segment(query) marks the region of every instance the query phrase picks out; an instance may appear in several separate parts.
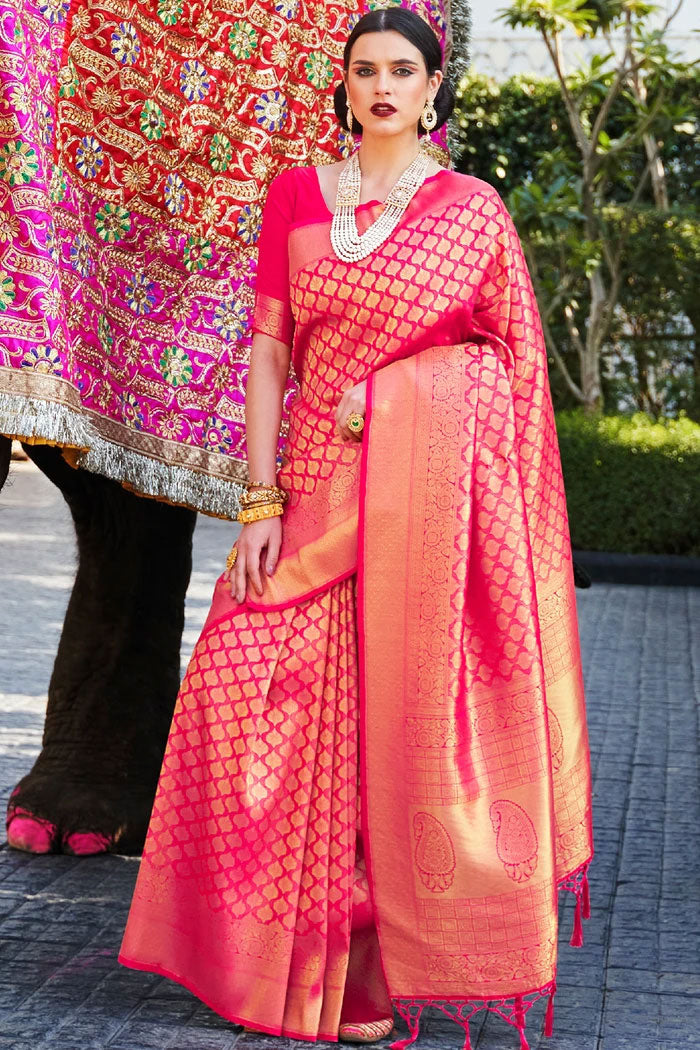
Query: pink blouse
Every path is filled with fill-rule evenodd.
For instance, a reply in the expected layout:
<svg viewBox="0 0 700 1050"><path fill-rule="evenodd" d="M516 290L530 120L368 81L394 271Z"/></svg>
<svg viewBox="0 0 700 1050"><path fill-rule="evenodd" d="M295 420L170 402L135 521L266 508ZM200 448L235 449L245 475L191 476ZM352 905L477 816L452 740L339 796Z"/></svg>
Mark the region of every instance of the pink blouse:
<svg viewBox="0 0 700 1050"><path fill-rule="evenodd" d="M263 221L259 244L256 297L252 331L267 334L291 346L293 342L295 320L290 297L289 236L291 230L304 225L318 223L326 224L333 218L322 194L316 168L310 166L288 169L277 176L270 185L263 213ZM378 199L361 204L355 212L360 233L376 218L375 208L381 210L382 204ZM447 169L442 169L425 180L424 187L446 175Z"/></svg>

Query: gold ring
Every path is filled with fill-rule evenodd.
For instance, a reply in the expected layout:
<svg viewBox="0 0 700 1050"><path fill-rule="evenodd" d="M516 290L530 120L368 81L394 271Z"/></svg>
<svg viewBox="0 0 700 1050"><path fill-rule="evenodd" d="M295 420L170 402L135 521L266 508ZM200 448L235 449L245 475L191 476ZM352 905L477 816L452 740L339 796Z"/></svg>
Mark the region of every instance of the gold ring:
<svg viewBox="0 0 700 1050"><path fill-rule="evenodd" d="M347 417L345 425L349 430L355 434L361 434L364 428L365 423L364 416L359 413L352 413Z"/></svg>
<svg viewBox="0 0 700 1050"><path fill-rule="evenodd" d="M235 545L230 552L226 560L226 569L230 571L235 565L237 559L238 553L237 547Z"/></svg>

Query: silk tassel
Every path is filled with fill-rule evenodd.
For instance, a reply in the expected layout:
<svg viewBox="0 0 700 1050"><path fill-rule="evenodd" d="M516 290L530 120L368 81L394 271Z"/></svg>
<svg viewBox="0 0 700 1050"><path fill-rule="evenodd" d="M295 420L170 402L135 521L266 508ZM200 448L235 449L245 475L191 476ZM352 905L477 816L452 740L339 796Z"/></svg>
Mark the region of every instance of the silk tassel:
<svg viewBox="0 0 700 1050"><path fill-rule="evenodd" d="M581 893L576 892L576 903L574 917L574 922L572 935L569 944L575 947L581 947L583 944L582 909Z"/></svg>
<svg viewBox="0 0 700 1050"><path fill-rule="evenodd" d="M418 1037L420 1021L425 1004L419 1006L415 1019L410 1017L410 1013L397 1006L397 1010L406 1022L409 1029L409 1034L408 1038L394 1042L390 1046L389 1050L403 1050L414 1043Z"/></svg>
<svg viewBox="0 0 700 1050"><path fill-rule="evenodd" d="M520 1050L530 1050L528 1042L525 1033L525 1013L523 1009L522 1000L521 996L517 996L515 1000L515 1017L516 1023L520 1037Z"/></svg>
<svg viewBox="0 0 700 1050"><path fill-rule="evenodd" d="M555 988L553 988L549 995L548 1003L545 1015L544 1026L544 1035L548 1038L553 1035L554 1005L554 1000Z"/></svg>
<svg viewBox="0 0 700 1050"><path fill-rule="evenodd" d="M584 919L589 919L591 914L590 903L590 896L588 878L587 874L584 874L582 882L582 890L583 902L582 913Z"/></svg>

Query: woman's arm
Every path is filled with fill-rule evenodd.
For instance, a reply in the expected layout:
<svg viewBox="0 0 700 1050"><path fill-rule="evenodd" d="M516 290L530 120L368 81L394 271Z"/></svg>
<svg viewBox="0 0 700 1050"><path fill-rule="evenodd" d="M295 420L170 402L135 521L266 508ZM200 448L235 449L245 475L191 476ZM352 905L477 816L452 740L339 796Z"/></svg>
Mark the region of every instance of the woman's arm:
<svg viewBox="0 0 700 1050"><path fill-rule="evenodd" d="M290 347L280 340L256 331L253 338L246 392L245 409L249 475L251 481L276 484L276 462L284 392L288 376L290 359ZM274 570L280 551L282 532L281 518L277 517L244 525L237 543L238 555L234 568L228 574L232 595L239 603L245 600L248 578L259 595L263 593L261 566L264 555L264 571L270 576Z"/></svg>
<svg viewBox="0 0 700 1050"><path fill-rule="evenodd" d="M250 363L246 389L245 414L249 472L250 480L274 485L277 471L276 462L284 392L289 372L290 358L290 347L276 338L256 331L253 336Z"/></svg>

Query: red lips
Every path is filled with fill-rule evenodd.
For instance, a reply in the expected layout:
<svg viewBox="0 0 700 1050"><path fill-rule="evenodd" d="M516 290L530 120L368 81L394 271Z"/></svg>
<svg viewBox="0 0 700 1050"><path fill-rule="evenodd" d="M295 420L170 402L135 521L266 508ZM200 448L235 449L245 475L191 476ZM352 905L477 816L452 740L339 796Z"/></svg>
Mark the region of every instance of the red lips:
<svg viewBox="0 0 700 1050"><path fill-rule="evenodd" d="M381 116L385 115L389 115L396 112L396 108L388 104L376 104L371 107L371 112L376 115Z"/></svg>

